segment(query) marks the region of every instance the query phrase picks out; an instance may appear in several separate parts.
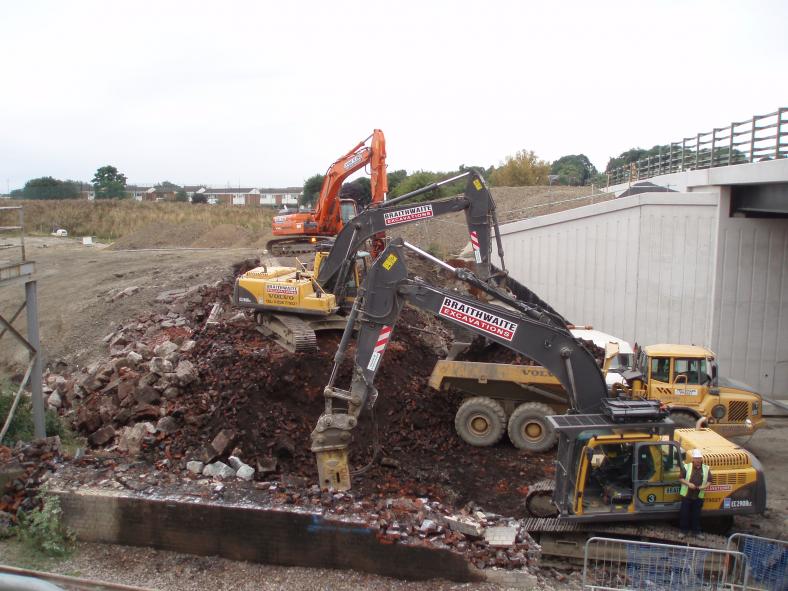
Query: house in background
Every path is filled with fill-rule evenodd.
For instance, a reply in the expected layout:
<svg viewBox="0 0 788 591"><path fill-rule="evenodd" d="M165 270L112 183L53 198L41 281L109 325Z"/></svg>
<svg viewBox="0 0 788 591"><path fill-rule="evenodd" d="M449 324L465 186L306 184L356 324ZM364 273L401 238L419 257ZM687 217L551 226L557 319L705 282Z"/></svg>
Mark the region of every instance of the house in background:
<svg viewBox="0 0 788 591"><path fill-rule="evenodd" d="M218 204L242 206L262 206L280 209L285 207L293 209L297 209L300 197L303 191L303 187L265 188L242 187L212 188L205 185L183 185L183 189L191 202L194 195L205 195L209 204ZM127 197L139 202L148 201L175 201L177 190L164 190L160 187L148 185L127 185L125 189ZM95 200L95 191L92 184L82 183L80 187L80 194L83 199Z"/></svg>
<svg viewBox="0 0 788 591"><path fill-rule="evenodd" d="M202 195L206 193L207 189L205 185L186 185L182 188L186 193L188 197L189 202L191 202L194 195Z"/></svg>
<svg viewBox="0 0 788 591"><path fill-rule="evenodd" d="M145 195L153 188L149 186L127 185L126 190L127 196L136 201L141 201L146 200Z"/></svg>
<svg viewBox="0 0 788 591"><path fill-rule="evenodd" d="M287 187L289 188L278 189L274 188L270 189L261 189L260 205L265 206L273 207L277 209L284 207L292 208L296 209L298 206L299 198L302 193L303 187Z"/></svg>
<svg viewBox="0 0 788 591"><path fill-rule="evenodd" d="M210 188L206 189L205 194L208 199L208 203L213 204L238 205L259 205L260 201L260 190L255 188L242 188L226 188L220 189Z"/></svg>

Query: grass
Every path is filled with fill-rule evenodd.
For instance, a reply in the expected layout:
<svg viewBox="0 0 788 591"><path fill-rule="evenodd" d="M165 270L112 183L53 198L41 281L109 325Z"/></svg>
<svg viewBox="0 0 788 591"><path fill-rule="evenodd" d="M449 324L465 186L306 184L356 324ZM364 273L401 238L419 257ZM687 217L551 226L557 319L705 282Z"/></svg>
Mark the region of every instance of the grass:
<svg viewBox="0 0 788 591"><path fill-rule="evenodd" d="M212 226L227 224L239 226L261 235L270 230L274 210L260 207L217 205L165 202L140 202L129 200L106 200L98 201L76 200L16 200L12 203L24 205L25 227L27 234L48 234L58 227L66 228L72 236L93 236L101 240L115 240L154 222L161 222L179 225L193 223L200 223Z"/></svg>

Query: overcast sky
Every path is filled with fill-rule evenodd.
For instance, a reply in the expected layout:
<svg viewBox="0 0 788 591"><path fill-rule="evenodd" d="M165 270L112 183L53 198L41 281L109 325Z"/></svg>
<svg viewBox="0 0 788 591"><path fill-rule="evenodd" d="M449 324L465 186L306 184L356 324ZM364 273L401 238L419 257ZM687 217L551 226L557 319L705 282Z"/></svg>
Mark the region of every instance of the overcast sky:
<svg viewBox="0 0 788 591"><path fill-rule="evenodd" d="M0 5L0 45L2 84L0 107L0 192L20 187L30 178L48 175L89 181L99 165L113 164L133 182L277 187L302 184L378 127L386 134L389 170L451 170L463 165L496 165L519 149L530 149L546 160L583 152L602 170L609 158L633 146L650 147L788 106L788 3L784 1L551 1L450 1L170 2L45 2L4 0Z"/></svg>

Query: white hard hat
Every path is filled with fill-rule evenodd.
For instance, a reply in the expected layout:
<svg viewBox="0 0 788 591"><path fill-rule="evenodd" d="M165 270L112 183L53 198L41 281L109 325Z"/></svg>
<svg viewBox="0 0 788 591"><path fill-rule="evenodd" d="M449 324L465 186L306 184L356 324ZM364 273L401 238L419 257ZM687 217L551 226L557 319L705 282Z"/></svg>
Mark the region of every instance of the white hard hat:
<svg viewBox="0 0 788 591"><path fill-rule="evenodd" d="M703 455L700 449L694 449L692 452L692 458L694 459L703 457Z"/></svg>

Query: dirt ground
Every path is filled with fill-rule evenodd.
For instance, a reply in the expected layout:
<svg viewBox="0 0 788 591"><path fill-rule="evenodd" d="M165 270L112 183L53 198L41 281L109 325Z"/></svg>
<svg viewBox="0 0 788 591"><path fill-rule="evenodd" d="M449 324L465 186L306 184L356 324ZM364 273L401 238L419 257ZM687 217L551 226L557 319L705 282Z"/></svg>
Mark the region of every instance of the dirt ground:
<svg viewBox="0 0 788 591"><path fill-rule="evenodd" d="M40 335L47 361L53 365L61 359L70 365L88 365L107 349L102 339L122 322L154 307L156 295L164 291L214 282L230 274L232 263L260 253L254 249L233 249L121 251L107 248L103 245L84 247L78 240L47 237L27 237L27 258L36 262L38 289ZM19 345L12 346L6 335L0 350L0 368L18 373L26 364L26 351ZM0 313L9 318L24 299L24 287L20 285L0 288ZM140 288L137 293L109 301L117 291L134 287ZM14 325L19 329L25 329L24 314Z"/></svg>

